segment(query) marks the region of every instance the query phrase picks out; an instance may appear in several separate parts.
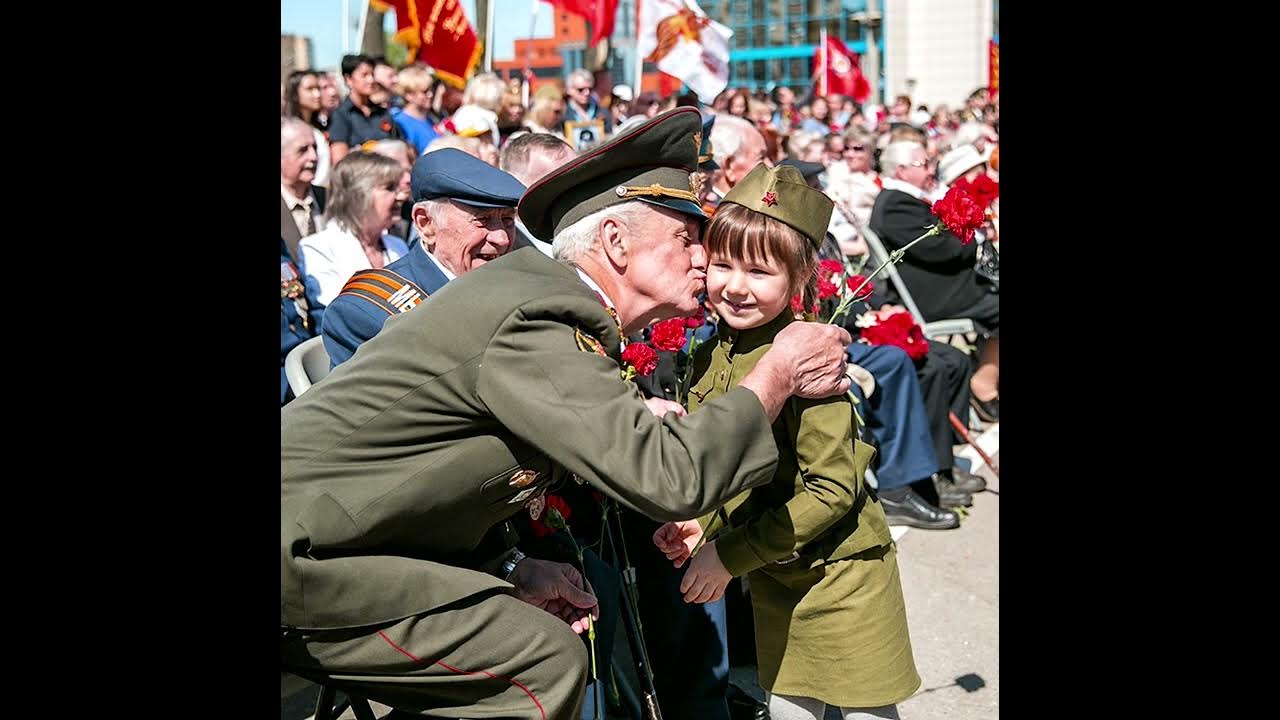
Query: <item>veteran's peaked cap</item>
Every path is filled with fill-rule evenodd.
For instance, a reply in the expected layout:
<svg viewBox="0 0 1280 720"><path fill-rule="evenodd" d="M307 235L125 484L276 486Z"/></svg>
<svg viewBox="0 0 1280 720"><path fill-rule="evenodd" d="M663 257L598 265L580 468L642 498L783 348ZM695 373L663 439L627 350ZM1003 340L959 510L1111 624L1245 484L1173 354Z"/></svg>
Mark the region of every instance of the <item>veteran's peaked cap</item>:
<svg viewBox="0 0 1280 720"><path fill-rule="evenodd" d="M705 219L689 176L697 170L703 139L701 113L693 107L680 107L659 115L622 133L539 180L521 198L518 208L519 217L535 238L552 242L555 234L590 214L615 204L632 200L639 200Z"/></svg>

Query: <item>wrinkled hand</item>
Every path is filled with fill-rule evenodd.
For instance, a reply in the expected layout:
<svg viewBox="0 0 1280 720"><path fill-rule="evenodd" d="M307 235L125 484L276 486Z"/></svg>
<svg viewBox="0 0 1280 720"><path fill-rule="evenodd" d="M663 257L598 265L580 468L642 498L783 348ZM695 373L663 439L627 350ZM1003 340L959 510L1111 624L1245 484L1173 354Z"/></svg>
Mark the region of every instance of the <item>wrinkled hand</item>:
<svg viewBox="0 0 1280 720"><path fill-rule="evenodd" d="M590 585L572 565L533 558L526 558L518 564L508 580L513 584L515 597L559 617L569 624L575 633L580 634L587 630L587 614L593 619L599 619L598 603Z"/></svg>
<svg viewBox="0 0 1280 720"><path fill-rule="evenodd" d="M720 599L732 577L725 568L718 556L715 540L703 546L699 553L693 557L680 585L686 603L701 603L712 602Z"/></svg>
<svg viewBox="0 0 1280 720"><path fill-rule="evenodd" d="M661 418L669 412L674 412L679 418L687 415L685 408L678 403L655 397L646 399L644 402L651 413L656 417Z"/></svg>
<svg viewBox="0 0 1280 720"><path fill-rule="evenodd" d="M853 340L847 330L836 325L807 322L793 322L779 332L765 358L779 363L787 377L794 378L794 388L792 394L803 398L818 399L843 394L849 390L851 383L846 374L846 348Z"/></svg>
<svg viewBox="0 0 1280 720"><path fill-rule="evenodd" d="M673 561L673 566L679 569L692 554L692 550L704 534L702 528L696 520L687 521L669 522L661 526L653 535L653 542L668 559Z"/></svg>

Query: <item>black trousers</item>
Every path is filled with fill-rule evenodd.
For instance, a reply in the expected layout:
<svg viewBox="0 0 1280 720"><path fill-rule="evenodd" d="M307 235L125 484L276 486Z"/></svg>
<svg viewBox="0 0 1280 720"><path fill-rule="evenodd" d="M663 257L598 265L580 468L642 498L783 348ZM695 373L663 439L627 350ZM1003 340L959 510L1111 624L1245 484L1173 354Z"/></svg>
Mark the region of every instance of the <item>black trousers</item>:
<svg viewBox="0 0 1280 720"><path fill-rule="evenodd" d="M928 354L924 360L917 363L917 375L936 453L939 468L952 468L954 461L952 446L962 441L950 423L948 414L954 412L962 422L967 420L970 397L969 382L972 372L971 360L964 352L946 343L930 340Z"/></svg>

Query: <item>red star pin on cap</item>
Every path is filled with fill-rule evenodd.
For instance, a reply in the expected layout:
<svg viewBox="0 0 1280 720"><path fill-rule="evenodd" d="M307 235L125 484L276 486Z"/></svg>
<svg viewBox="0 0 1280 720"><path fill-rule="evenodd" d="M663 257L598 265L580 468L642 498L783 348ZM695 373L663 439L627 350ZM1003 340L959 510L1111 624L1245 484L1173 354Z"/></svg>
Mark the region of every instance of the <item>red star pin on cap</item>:
<svg viewBox="0 0 1280 720"><path fill-rule="evenodd" d="M771 207L776 205L777 203L776 193L773 191L766 191L761 200L763 203Z"/></svg>

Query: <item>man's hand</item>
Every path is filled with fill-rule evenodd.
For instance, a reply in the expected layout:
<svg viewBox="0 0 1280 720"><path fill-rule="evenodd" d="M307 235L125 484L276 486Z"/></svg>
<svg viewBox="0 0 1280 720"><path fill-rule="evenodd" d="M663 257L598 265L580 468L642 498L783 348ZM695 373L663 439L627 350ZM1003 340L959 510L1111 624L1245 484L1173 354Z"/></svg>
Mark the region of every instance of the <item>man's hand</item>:
<svg viewBox="0 0 1280 720"><path fill-rule="evenodd" d="M572 565L532 558L525 558L516 567L508 579L514 586L515 597L561 618L578 634L587 630L587 614L594 620L599 618L598 604L590 585Z"/></svg>
<svg viewBox="0 0 1280 720"><path fill-rule="evenodd" d="M661 418L670 412L675 413L679 418L688 414L683 406L678 403L655 397L649 398L644 401L650 412L656 417Z"/></svg>
<svg viewBox="0 0 1280 720"><path fill-rule="evenodd" d="M695 519L685 521L669 522L660 527L653 535L653 542L668 559L673 561L674 567L679 568L692 555L692 550L703 535L703 531L699 523Z"/></svg>
<svg viewBox="0 0 1280 720"><path fill-rule="evenodd" d="M703 603L717 601L723 596L725 589L732 578L719 559L715 540L703 546L698 554L694 556L680 584L680 590L684 595L685 603Z"/></svg>

